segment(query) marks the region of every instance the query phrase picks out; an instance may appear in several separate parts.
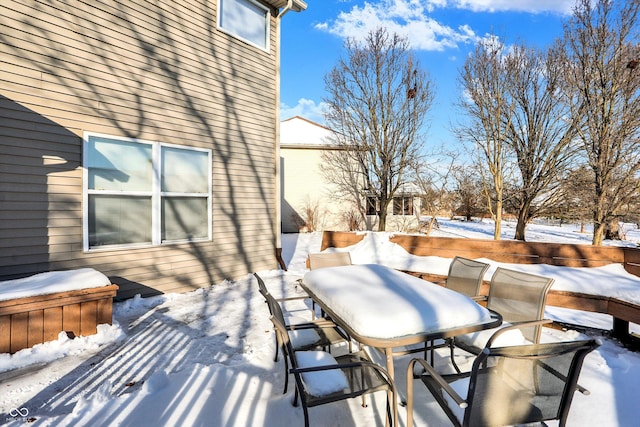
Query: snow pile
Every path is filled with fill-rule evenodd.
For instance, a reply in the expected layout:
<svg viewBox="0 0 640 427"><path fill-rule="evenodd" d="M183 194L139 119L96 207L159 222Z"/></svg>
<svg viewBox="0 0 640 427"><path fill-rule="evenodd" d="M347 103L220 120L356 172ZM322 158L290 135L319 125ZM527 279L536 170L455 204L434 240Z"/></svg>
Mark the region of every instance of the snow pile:
<svg viewBox="0 0 640 427"><path fill-rule="evenodd" d="M45 295L54 293L101 287L110 285L111 283L107 276L91 268L84 268L74 270L49 272L41 273L24 278L5 281L0 282L0 301L8 300L39 295Z"/></svg>

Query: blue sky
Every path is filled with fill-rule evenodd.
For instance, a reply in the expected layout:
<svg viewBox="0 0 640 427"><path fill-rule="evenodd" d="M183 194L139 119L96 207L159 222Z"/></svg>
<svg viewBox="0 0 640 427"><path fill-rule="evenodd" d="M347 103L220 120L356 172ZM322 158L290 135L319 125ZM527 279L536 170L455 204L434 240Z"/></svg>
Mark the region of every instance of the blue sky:
<svg viewBox="0 0 640 427"><path fill-rule="evenodd" d="M496 35L508 44L520 41L533 46L546 47L562 34L563 24L569 17L575 0L314 0L306 0L308 9L300 13L288 13L283 19L281 33L281 120L298 115L322 124L322 102L326 95L324 77L344 54L344 42L347 37L362 39L369 31L381 26L407 37L422 67L428 71L436 89L436 97L428 118L430 124L427 139L429 145L437 146L454 142L450 129L459 112L453 104L459 96L457 78L465 57L473 49L476 42L489 34Z"/></svg>

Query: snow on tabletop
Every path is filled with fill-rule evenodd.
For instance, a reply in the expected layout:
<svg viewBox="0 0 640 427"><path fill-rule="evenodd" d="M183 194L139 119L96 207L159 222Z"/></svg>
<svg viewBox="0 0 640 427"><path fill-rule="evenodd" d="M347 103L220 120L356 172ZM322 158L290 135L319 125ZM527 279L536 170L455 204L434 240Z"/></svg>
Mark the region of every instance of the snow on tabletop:
<svg viewBox="0 0 640 427"><path fill-rule="evenodd" d="M96 288L110 285L111 283L107 276L97 270L90 268L83 268L81 269L62 271L55 271L36 274L28 277L0 282L0 301L29 297L90 288Z"/></svg>
<svg viewBox="0 0 640 427"><path fill-rule="evenodd" d="M356 332L363 337L388 339L424 333L435 333L439 331L486 322L490 317L489 312L467 296L390 268L375 264L367 264L325 268L311 271L305 274L303 281L317 298L321 300L338 316Z"/></svg>

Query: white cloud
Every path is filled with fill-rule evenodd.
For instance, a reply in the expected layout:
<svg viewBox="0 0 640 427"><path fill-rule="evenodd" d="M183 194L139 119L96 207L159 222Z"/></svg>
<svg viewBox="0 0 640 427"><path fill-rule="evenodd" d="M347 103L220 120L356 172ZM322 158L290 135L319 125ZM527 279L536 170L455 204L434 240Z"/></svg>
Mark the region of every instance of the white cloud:
<svg viewBox="0 0 640 427"><path fill-rule="evenodd" d="M296 116L302 117L320 124L324 124L323 112L326 106L326 103L322 102L317 103L313 100L301 98L295 106L291 107L283 103L280 106L280 119L283 120Z"/></svg>
<svg viewBox="0 0 640 427"><path fill-rule="evenodd" d="M339 36L343 38L351 38L360 41L372 30L382 27L387 28L390 33L396 33L406 37L410 40L412 48L420 50L441 51L447 48L454 48L460 43L474 42L477 38L469 26L465 25L456 29L442 24L428 16L428 12L434 7L444 4L444 0L428 1L425 7L423 0L383 0L376 3L365 2L363 6L354 6L349 12L341 12L333 22L324 22L316 25L316 28Z"/></svg>
<svg viewBox="0 0 640 427"><path fill-rule="evenodd" d="M348 11L340 12L334 20L317 24L314 28L345 38L350 38L360 41L371 31L383 26L391 32L407 37L413 49L433 51L441 51L448 48L454 48L461 44L476 42L479 38L470 26L465 24L455 28L442 24L431 17L430 13L439 8L453 8L470 10L476 12L487 12L506 11L536 13L548 12L566 14L571 12L575 0L380 0L366 2L362 6L356 5Z"/></svg>
<svg viewBox="0 0 640 427"><path fill-rule="evenodd" d="M427 0L428 3L432 3L442 7L444 2L448 6L475 11L485 11L489 12L504 11L514 11L534 13L538 13L549 12L565 14L571 13L576 0L447 0Z"/></svg>

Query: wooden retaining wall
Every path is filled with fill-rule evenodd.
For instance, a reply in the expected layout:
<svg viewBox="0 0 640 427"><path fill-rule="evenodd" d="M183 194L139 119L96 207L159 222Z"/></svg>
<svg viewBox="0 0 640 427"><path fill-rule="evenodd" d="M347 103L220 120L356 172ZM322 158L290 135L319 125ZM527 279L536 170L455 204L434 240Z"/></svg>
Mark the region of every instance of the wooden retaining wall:
<svg viewBox="0 0 640 427"><path fill-rule="evenodd" d="M22 349L31 347L36 344L56 340L60 332L64 331L71 336L85 336L97 333L97 324L112 324L112 302L119 287L113 284L108 286L71 291L0 301L0 353L14 353Z"/></svg>
<svg viewBox="0 0 640 427"><path fill-rule="evenodd" d="M399 245L412 254L420 256L438 256L448 258L459 256L470 258L487 258L498 262L522 264L544 264L573 267L597 267L615 263L619 263L623 265L626 271L640 277L640 249L635 248L594 246L590 245L543 243L502 240L467 239L440 237L432 237L417 235L392 235L390 241ZM353 245L362 240L365 235L361 233L340 232L324 231L321 250L331 247L345 247Z"/></svg>

